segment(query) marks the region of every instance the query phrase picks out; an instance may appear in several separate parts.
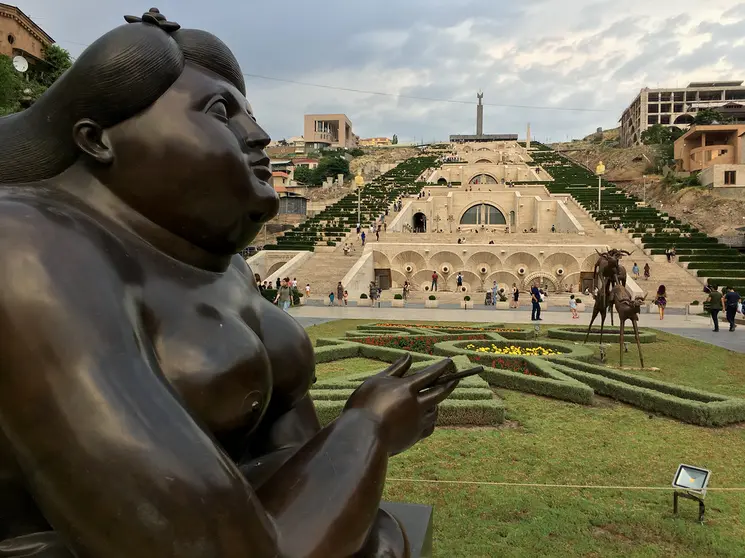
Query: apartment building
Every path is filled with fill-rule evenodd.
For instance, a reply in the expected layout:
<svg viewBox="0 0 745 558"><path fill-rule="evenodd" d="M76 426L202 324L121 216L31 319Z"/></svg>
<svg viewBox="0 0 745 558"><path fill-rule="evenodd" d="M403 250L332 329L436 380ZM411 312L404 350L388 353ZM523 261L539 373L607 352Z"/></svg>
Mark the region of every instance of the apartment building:
<svg viewBox="0 0 745 558"><path fill-rule="evenodd" d="M674 155L676 162L676 170L684 172L698 172L699 181L703 186L731 191L745 188L745 142L745 124L739 125L701 125L691 126L689 130L674 143Z"/></svg>
<svg viewBox="0 0 745 558"><path fill-rule="evenodd" d="M354 148L358 146L359 138L353 132L351 120L345 114L312 114L304 116L304 148L306 152L329 147L340 148Z"/></svg>
<svg viewBox="0 0 745 558"><path fill-rule="evenodd" d="M683 88L672 88L656 89L644 88L624 112L621 118L620 142L623 148L641 144L641 134L651 126L658 124L686 129L691 125L697 112L706 109L715 109L736 123L745 123L745 88L742 81L724 81L722 82L694 82Z"/></svg>

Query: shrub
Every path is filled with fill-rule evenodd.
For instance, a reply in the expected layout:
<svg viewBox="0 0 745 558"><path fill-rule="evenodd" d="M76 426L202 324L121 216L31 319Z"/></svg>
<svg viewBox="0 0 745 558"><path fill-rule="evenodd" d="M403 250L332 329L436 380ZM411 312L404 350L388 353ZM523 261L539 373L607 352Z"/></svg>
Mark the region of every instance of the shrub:
<svg viewBox="0 0 745 558"><path fill-rule="evenodd" d="M368 295L364 293L363 292L360 296L360 299L368 299Z"/></svg>
<svg viewBox="0 0 745 558"><path fill-rule="evenodd" d="M469 296L465 296L464 299L465 302L467 302L471 301L471 297Z"/></svg>
<svg viewBox="0 0 745 558"><path fill-rule="evenodd" d="M404 297L400 294L396 294L395 296L394 294L394 299L397 300L402 300L403 298Z"/></svg>
<svg viewBox="0 0 745 558"><path fill-rule="evenodd" d="M578 304L582 303L582 300L580 298L576 298L575 301Z"/></svg>
<svg viewBox="0 0 745 558"><path fill-rule="evenodd" d="M436 296L434 295L430 295L429 298L429 300L433 301L436 300Z"/></svg>

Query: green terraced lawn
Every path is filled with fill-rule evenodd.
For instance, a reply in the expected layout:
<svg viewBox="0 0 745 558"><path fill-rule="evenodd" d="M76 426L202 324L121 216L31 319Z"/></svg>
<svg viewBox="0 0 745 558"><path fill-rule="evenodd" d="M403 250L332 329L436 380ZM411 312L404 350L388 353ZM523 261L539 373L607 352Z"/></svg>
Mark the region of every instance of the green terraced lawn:
<svg viewBox="0 0 745 558"><path fill-rule="evenodd" d="M707 521L703 527L696 522L697 504L682 499L680 518L672 517L672 493L667 491L638 491L461 485L402 482L390 479L429 479L529 483L631 486L669 486L678 463L683 462L712 468L711 487L745 487L745 425L707 429L652 415L602 397L591 407L500 389L495 392L505 400L508 422L498 428L439 428L434 435L390 462L385 498L434 505L436 557L571 557L600 558L673 557L678 558L745 557L745 492L710 492L707 497ZM645 375L718 393L745 397L745 374L741 355L660 332L656 344L642 346L647 366L660 367L660 372L644 371ZM318 379L348 372L379 371L381 363L364 358L318 365ZM310 338L337 337L369 320L342 320L308 328ZM609 365L617 364L618 350L609 350ZM627 364L635 365L635 348L625 358Z"/></svg>

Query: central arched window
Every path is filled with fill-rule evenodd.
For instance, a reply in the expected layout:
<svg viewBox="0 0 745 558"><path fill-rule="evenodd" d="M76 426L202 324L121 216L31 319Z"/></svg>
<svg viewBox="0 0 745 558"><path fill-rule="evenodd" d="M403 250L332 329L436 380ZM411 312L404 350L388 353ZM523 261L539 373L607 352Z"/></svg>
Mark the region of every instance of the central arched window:
<svg viewBox="0 0 745 558"><path fill-rule="evenodd" d="M497 184L496 179L490 175L486 174L480 174L473 177L469 182L469 184Z"/></svg>
<svg viewBox="0 0 745 558"><path fill-rule="evenodd" d="M487 159L481 159L475 162L477 163L474 164L493 164L492 161L491 161Z"/></svg>
<svg viewBox="0 0 745 558"><path fill-rule="evenodd" d="M506 225L506 221L505 217L497 207L489 204L478 204L468 209L463 215L460 222L461 225Z"/></svg>

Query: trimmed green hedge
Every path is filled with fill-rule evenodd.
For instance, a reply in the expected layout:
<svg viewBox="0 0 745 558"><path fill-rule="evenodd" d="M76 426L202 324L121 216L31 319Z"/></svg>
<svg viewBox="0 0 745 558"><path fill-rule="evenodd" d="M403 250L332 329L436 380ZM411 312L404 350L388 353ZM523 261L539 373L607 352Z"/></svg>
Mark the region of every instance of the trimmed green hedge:
<svg viewBox="0 0 745 558"><path fill-rule="evenodd" d="M587 331L588 330L574 327L559 327L549 329L547 333L549 338L567 341L584 342ZM618 343L620 342L619 327L603 327L603 341ZM651 331L643 329L639 331L640 343L648 344L656 342L657 338L656 334ZM590 334L588 341L592 343L600 343L600 328L595 326ZM627 328L624 329L625 341L635 341L633 329Z"/></svg>
<svg viewBox="0 0 745 558"><path fill-rule="evenodd" d="M422 348L435 356L410 351L413 361L411 373L417 372L444 357L451 357L458 370L466 369L474 363L485 367L481 376L464 379L449 398L441 404L438 425L461 425L484 426L498 424L504 420L504 407L501 401L495 398L489 386L520 391L586 405L591 404L596 393L683 421L704 426L718 426L745 421L745 400L705 392L652 379L590 363L594 351L580 345L558 342L540 343L543 347L561 350L564 354L544 357L480 353L465 348L467 344L533 346L539 343L526 341L511 341L494 331L501 328L495 323L482 328L430 327L392 324L362 325L345 339L319 339L316 348L316 362L362 357L381 361L381 369L409 352L405 350L365 343L379 336L381 344L387 344L393 339L409 342L422 340ZM358 374L348 377L318 382L311 390L321 422L326 424L338 416L348 398L367 376ZM584 329L569 327L551 329L559 334L584 337ZM654 342L655 334L646 330L641 332L645 343ZM482 340L449 340L455 337L484 336Z"/></svg>
<svg viewBox="0 0 745 558"><path fill-rule="evenodd" d="M657 412L693 424L704 426L720 426L745 421L745 399L732 398L663 382L600 366L563 359L556 359L555 366L558 370L590 386L598 393L633 405L646 410Z"/></svg>

